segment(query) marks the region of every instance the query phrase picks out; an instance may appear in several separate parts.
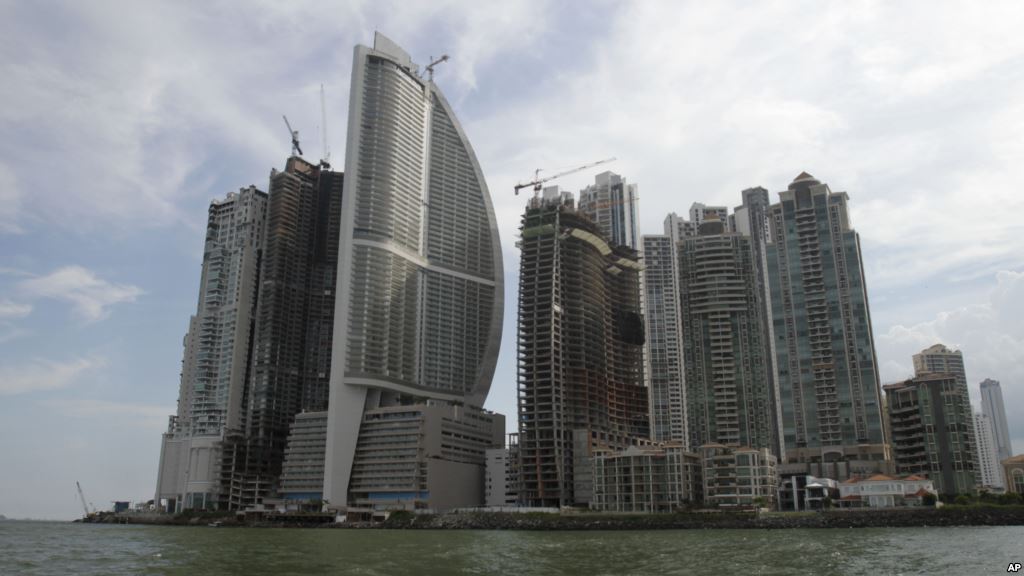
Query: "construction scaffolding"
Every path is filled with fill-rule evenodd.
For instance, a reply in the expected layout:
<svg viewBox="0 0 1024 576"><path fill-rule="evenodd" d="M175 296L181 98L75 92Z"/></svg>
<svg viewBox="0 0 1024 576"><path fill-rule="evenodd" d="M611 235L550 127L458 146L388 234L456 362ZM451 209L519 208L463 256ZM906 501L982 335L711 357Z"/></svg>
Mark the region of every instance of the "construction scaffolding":
<svg viewBox="0 0 1024 576"><path fill-rule="evenodd" d="M644 333L639 301L639 273L641 269L634 250L609 244L596 224L574 211L571 198L532 199L522 219L518 336L518 374L521 502L526 505L547 507L585 504L589 496L590 460L594 448L622 449L648 434L647 392L643 384L642 352Z"/></svg>

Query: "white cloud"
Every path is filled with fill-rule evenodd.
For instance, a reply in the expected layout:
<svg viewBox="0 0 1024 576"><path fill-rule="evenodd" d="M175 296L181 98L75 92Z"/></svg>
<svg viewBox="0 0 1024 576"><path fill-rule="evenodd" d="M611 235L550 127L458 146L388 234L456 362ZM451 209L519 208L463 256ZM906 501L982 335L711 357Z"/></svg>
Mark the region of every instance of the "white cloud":
<svg viewBox="0 0 1024 576"><path fill-rule="evenodd" d="M15 302L8 299L0 299L0 320L15 318L22 318L29 315L33 311L33 306L30 304L24 304Z"/></svg>
<svg viewBox="0 0 1024 576"><path fill-rule="evenodd" d="M103 367L106 363L105 359L97 357L86 357L63 362L40 359L36 359L17 365L0 365L0 396L7 396L61 389L70 385L83 374L92 370Z"/></svg>
<svg viewBox="0 0 1024 576"><path fill-rule="evenodd" d="M876 347L881 368L883 382L891 382L913 375L911 355L939 342L962 352L972 397L978 402L978 383L987 377L1001 382L1012 436L1024 437L1024 420L1015 417L1024 407L1024 341L1024 272L1000 271L995 275L996 283L986 301L939 313L931 320L909 326L895 325L876 337Z"/></svg>
<svg viewBox="0 0 1024 576"><path fill-rule="evenodd" d="M174 412L174 407L168 406L79 398L73 399L63 398L47 400L42 403L46 406L52 408L65 416L76 418L95 419L102 420L107 423L116 423L153 430L162 430L166 428L169 415Z"/></svg>
<svg viewBox="0 0 1024 576"><path fill-rule="evenodd" d="M60 268L45 276L22 280L18 285L19 292L26 298L49 298L66 301L72 304L75 314L87 322L103 319L109 314L108 308L116 303L133 302L144 293L142 289L133 285L112 283L100 278L94 273L83 267L74 265Z"/></svg>

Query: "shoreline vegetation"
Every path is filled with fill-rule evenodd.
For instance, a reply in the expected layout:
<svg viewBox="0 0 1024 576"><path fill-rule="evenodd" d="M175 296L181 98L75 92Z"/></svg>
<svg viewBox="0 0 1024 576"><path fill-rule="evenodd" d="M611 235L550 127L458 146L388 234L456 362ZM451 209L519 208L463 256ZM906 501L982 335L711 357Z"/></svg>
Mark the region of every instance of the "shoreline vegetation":
<svg viewBox="0 0 1024 576"><path fill-rule="evenodd" d="M421 529L444 530L576 530L747 529L843 528L977 526L1024 525L1024 506L951 506L936 509L918 508L876 510L831 510L819 512L684 512L672 514L620 514L589 512L539 513L466 512L433 514L394 513L384 522L335 523L332 515L315 513L262 516L258 518L246 518L230 513L210 512L172 515L164 514L110 514L90 520L91 523L184 526L325 528L338 529Z"/></svg>

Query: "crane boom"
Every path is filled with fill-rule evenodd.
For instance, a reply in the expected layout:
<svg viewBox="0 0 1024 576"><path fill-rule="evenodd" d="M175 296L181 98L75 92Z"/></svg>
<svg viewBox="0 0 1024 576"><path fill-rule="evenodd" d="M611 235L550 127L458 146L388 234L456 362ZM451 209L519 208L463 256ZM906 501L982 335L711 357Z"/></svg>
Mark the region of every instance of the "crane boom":
<svg viewBox="0 0 1024 576"><path fill-rule="evenodd" d="M292 152L292 156L301 156L303 153L300 146L298 138L299 134L298 130L293 130L286 116L282 115L291 136Z"/></svg>
<svg viewBox="0 0 1024 576"><path fill-rule="evenodd" d="M529 182L517 184L514 188L516 196L522 188L533 187L535 198L539 193L543 184L560 177L578 172L590 168L616 160L616 157L609 158L590 163L542 178L538 178L540 169L536 170L534 180Z"/></svg>
<svg viewBox="0 0 1024 576"><path fill-rule="evenodd" d="M86 518L90 515L88 508L85 496L79 482L76 480L76 485L78 493L81 503L83 507L84 515Z"/></svg>

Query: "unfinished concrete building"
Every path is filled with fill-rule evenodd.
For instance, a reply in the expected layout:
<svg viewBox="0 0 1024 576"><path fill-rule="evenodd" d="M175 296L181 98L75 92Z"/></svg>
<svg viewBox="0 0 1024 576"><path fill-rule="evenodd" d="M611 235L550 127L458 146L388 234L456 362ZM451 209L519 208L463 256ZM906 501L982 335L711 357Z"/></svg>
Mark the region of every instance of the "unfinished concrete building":
<svg viewBox="0 0 1024 576"><path fill-rule="evenodd" d="M642 352L644 329L639 306L639 266L634 249L609 244L598 226L575 211L571 196L548 188L543 197L530 201L521 224L518 345L518 393L522 502L530 506L585 505L590 493L591 457L596 448L624 449L636 438L648 436L647 394L643 384Z"/></svg>

